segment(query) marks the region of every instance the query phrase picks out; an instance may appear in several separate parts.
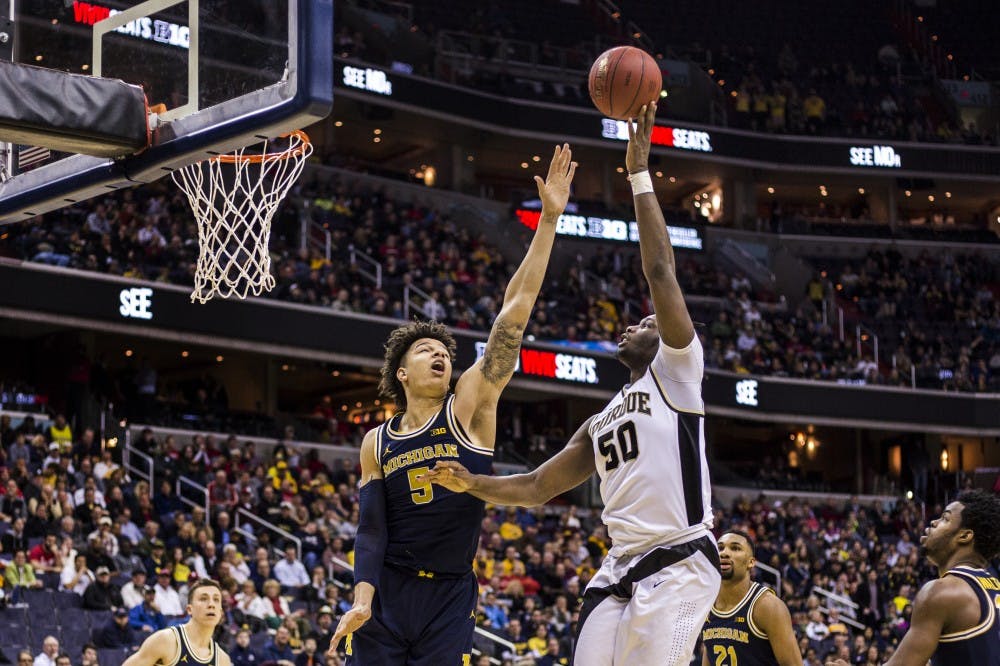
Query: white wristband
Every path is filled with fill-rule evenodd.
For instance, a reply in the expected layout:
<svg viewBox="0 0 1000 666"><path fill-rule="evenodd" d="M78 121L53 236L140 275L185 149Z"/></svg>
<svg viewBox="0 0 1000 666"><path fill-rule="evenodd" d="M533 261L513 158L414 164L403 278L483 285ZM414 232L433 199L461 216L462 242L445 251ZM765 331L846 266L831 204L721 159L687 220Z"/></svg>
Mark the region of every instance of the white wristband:
<svg viewBox="0 0 1000 666"><path fill-rule="evenodd" d="M648 171L643 171L631 174L628 177L632 190L634 196L646 193L650 193L654 192L651 178Z"/></svg>

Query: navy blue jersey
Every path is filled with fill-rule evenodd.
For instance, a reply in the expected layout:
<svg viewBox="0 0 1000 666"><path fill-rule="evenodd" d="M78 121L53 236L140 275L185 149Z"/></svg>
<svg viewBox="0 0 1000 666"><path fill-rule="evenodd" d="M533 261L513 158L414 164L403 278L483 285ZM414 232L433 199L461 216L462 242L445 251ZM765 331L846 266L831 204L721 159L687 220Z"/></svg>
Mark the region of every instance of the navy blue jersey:
<svg viewBox="0 0 1000 666"><path fill-rule="evenodd" d="M959 577L969 584L978 597L980 610L980 622L973 627L964 631L942 635L932 659L933 666L1000 666L1000 639L997 607L1000 602L1000 583L997 572L991 568L983 569L961 566L949 570L945 575Z"/></svg>
<svg viewBox="0 0 1000 666"><path fill-rule="evenodd" d="M199 665L214 666L219 663L217 643L213 640L211 641L209 657L205 660L199 659L195 654L189 643L184 625L179 625L172 628L177 638L179 650L176 660L172 663L177 666L195 666Z"/></svg>
<svg viewBox="0 0 1000 666"><path fill-rule="evenodd" d="M713 606L702 630L702 637L710 664L721 666L779 666L766 633L754 624L752 614L755 603L765 594L771 593L770 589L752 581L747 594L731 611L723 612Z"/></svg>
<svg viewBox="0 0 1000 666"><path fill-rule="evenodd" d="M419 429L403 435L397 429L402 414L397 415L378 428L376 449L385 480L388 539L385 558L387 564L435 574L460 576L469 572L477 549L485 503L467 493L454 493L441 486L418 482L415 478L439 461L453 461L461 464L474 474L490 474L493 451L474 445L453 414L454 395L449 395L443 408Z"/></svg>

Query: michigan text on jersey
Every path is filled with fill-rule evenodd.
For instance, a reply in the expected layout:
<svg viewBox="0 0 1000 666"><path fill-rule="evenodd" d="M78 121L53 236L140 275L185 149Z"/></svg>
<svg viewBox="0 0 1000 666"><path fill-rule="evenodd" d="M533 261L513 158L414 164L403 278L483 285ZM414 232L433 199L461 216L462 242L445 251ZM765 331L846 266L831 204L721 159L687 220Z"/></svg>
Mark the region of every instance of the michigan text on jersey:
<svg viewBox="0 0 1000 666"><path fill-rule="evenodd" d="M402 453L388 460L383 466L383 474L387 476L397 470L410 465L440 458L459 458L458 444L436 444L432 446L427 446Z"/></svg>
<svg viewBox="0 0 1000 666"><path fill-rule="evenodd" d="M716 627L703 630L703 640L729 640L744 643L749 643L749 636L748 632L727 627Z"/></svg>

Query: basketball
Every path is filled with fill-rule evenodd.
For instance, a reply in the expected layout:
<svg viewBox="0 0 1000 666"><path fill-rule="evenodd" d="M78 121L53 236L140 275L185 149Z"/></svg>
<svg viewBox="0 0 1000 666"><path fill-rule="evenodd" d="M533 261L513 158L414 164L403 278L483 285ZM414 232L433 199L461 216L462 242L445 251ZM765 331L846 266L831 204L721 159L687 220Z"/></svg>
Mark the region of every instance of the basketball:
<svg viewBox="0 0 1000 666"><path fill-rule="evenodd" d="M658 99L662 85L662 76L656 61L646 52L638 48L630 46L619 46L606 51L596 59L589 72L588 87L591 99L596 107L605 115L619 120L636 117L643 105Z"/></svg>

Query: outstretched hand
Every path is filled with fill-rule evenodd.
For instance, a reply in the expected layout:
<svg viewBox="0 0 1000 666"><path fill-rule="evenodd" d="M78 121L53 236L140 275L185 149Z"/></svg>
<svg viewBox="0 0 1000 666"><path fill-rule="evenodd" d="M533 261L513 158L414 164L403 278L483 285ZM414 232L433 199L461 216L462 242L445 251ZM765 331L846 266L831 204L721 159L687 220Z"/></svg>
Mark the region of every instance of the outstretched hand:
<svg viewBox="0 0 1000 666"><path fill-rule="evenodd" d="M464 466L455 462L439 461L429 470L417 478L417 482L427 482L436 484L457 493L466 493L471 486L471 474Z"/></svg>
<svg viewBox="0 0 1000 666"><path fill-rule="evenodd" d="M326 655L328 659L334 659L337 655L337 649L342 639L349 634L351 634L361 628L371 617L371 608L367 606L355 606L346 612L341 618L334 634L331 639L330 645Z"/></svg>
<svg viewBox="0 0 1000 666"><path fill-rule="evenodd" d="M651 140L651 135L655 121L655 115L657 106L655 101L641 107L639 116L633 124L633 118L626 121L629 135L629 139L626 156L626 167L629 174L633 174L648 170L648 162Z"/></svg>
<svg viewBox="0 0 1000 666"><path fill-rule="evenodd" d="M543 206L543 210L553 214L557 217L562 214L567 205L572 181L578 164L572 161L572 153L568 143L565 143L561 146L557 145L550 163L548 174L544 180L539 176L534 177Z"/></svg>

